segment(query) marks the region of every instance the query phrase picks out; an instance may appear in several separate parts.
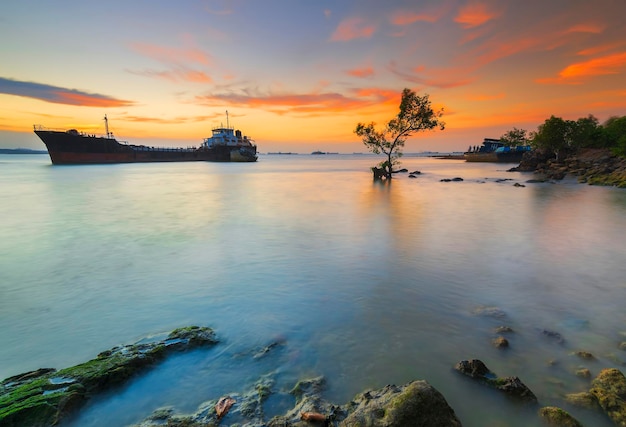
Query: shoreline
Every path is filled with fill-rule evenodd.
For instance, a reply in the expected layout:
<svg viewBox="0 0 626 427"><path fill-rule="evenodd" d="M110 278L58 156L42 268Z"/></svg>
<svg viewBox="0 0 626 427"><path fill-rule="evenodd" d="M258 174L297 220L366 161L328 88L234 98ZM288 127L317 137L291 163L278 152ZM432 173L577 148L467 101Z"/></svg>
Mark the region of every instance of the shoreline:
<svg viewBox="0 0 626 427"><path fill-rule="evenodd" d="M401 427L408 425L441 426L462 426L461 422L442 394L425 380L414 379L400 386L388 385L379 389L363 391L347 403L339 404L323 399L326 381L323 376L301 379L287 392L273 390L275 371L259 378L251 388L222 395L219 399L204 402L194 414L182 414L169 407L156 410L134 427L155 427L164 425L175 427L229 425L278 427L316 425L348 427L358 425ZM99 395L112 392L161 362L174 353L219 345L220 341L210 327L188 326L174 330L164 338L110 349L101 353L94 359L72 367L59 370L44 368L10 377L0 382L0 426L5 427L28 425L32 427L58 425L72 420L88 402ZM539 418L554 426L581 426L580 422L560 407L542 405L533 392L516 376L500 376L493 372L479 359L459 361L453 368L460 374L483 385L485 390L493 389L534 410ZM604 368L591 380L588 391L566 394L562 403L597 412L603 412L617 425L622 425L626 419L626 377L618 368ZM271 395L282 395L292 399L295 405L282 414L265 420L262 406ZM251 353L251 363L260 358L270 357L284 346L286 342L274 342ZM498 348L508 348L508 340L501 335L491 343ZM563 340L558 332L544 330L543 334L548 340ZM573 354L582 360L595 360L594 355L584 351L578 351ZM508 327L499 327L498 334L509 334L515 332ZM591 376L586 369L575 375ZM626 351L626 342L622 342L619 347Z"/></svg>

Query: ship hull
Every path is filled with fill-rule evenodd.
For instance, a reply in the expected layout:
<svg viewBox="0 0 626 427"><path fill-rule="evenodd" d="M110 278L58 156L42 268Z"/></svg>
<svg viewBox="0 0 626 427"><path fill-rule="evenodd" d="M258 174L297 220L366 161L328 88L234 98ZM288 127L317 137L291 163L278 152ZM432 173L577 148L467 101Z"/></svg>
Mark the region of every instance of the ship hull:
<svg viewBox="0 0 626 427"><path fill-rule="evenodd" d="M522 160L523 152L517 152L513 151L509 152L499 153L493 152L483 153L479 152L475 153L464 153L464 159L468 162L483 162L506 163L518 163Z"/></svg>
<svg viewBox="0 0 626 427"><path fill-rule="evenodd" d="M68 132L44 130L35 130L36 134L46 146L53 164L99 164L153 162L175 162L196 161L231 162L231 152L238 149L234 147L224 146L216 146L209 148L202 147L198 148L167 148L142 146L123 144L114 139ZM245 161L256 161L256 152L253 160L249 158Z"/></svg>

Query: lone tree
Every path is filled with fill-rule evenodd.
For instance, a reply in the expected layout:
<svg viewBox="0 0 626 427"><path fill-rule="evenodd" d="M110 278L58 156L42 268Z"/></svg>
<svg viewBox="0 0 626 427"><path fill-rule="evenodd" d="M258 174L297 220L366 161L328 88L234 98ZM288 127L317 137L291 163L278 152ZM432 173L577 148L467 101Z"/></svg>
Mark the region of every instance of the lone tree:
<svg viewBox="0 0 626 427"><path fill-rule="evenodd" d="M406 139L414 133L420 131L431 130L437 127L444 131L445 123L440 119L443 115L443 108L437 112L433 110L428 94L420 96L406 87L402 93L402 98L397 116L388 122L383 130L377 131L374 122L367 124L359 123L354 131L363 141L370 151L376 154L385 154L387 159L379 164L385 177L391 179L394 165L398 163L398 159L403 154L401 150L405 143Z"/></svg>

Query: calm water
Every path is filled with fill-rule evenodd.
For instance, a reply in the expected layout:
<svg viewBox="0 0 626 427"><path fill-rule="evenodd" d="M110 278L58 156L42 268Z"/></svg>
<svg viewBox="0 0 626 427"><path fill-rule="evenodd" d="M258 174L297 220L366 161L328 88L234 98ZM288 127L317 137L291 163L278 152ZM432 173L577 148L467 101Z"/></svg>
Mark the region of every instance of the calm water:
<svg viewBox="0 0 626 427"><path fill-rule="evenodd" d="M623 367L626 355L617 345L626 339L626 190L585 186L571 181L513 187L514 182L524 183L531 176L506 172L506 166L406 156L401 166L424 172L417 180L401 174L390 186L373 183L368 168L379 160L368 155L264 155L254 164L177 163L88 166L51 166L47 156L3 155L0 164L0 378L42 367L66 367L93 358L99 351L192 324L212 326L223 342L218 346L173 357L114 394L94 401L72 425L77 426L124 426L140 421L158 407L171 405L181 412L192 412L204 401L246 389L263 375L272 374L277 392L290 389L298 378L323 375L328 379L327 398L343 404L365 389L424 378L442 392L465 426L537 426L536 408L523 408L455 373L452 368L461 359L480 358L498 375L520 377L537 395L541 404L563 406L587 425L611 426L604 418L563 404L562 394L586 390L590 382L573 374L582 365L596 375L602 367ZM495 326L513 327L508 351L491 347ZM269 417L294 403L277 397L264 408ZM285 343L260 360L252 358L255 351L277 340ZM505 315L501 319L475 314L482 307L496 307ZM558 332L566 339L563 346L543 337L542 329ZM586 362L570 354L576 350L592 351L597 360ZM444 183L440 179L460 176L465 181Z"/></svg>

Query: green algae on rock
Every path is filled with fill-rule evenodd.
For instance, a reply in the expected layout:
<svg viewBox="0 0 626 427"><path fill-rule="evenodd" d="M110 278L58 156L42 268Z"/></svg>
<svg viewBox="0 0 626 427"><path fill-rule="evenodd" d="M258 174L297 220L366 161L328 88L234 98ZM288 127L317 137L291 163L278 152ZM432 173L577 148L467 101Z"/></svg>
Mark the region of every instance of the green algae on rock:
<svg viewBox="0 0 626 427"><path fill-rule="evenodd" d="M193 326L172 331L165 339L156 341L117 347L99 354L96 358L84 363L57 371L53 369L43 369L8 378L0 383L0 427L28 426L33 427L56 425L66 416L81 407L95 394L122 384L140 371L164 359L168 354L201 346L212 345L218 342L212 329L205 327Z"/></svg>
<svg viewBox="0 0 626 427"><path fill-rule="evenodd" d="M622 372L614 368L609 369L603 369L593 381L590 393L593 394L604 411L613 421L618 426L626 427L626 378Z"/></svg>
<svg viewBox="0 0 626 427"><path fill-rule="evenodd" d="M561 408L555 407L542 407L539 411L539 415L544 421L547 425L557 427L582 427L582 424L567 412Z"/></svg>

